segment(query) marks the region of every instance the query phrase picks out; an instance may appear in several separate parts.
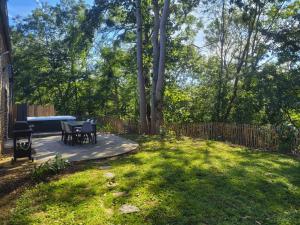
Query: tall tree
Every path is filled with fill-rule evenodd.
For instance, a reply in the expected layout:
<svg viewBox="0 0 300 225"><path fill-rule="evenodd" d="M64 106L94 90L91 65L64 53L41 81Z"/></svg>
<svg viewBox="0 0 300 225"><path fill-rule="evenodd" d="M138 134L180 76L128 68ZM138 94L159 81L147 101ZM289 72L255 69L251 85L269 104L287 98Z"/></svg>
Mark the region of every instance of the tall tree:
<svg viewBox="0 0 300 225"><path fill-rule="evenodd" d="M153 34L153 73L151 103L152 101L151 122L151 133L155 134L158 133L160 126L162 122L163 98L163 91L165 75L166 46L166 27L169 13L170 1L166 0L164 2L161 16L159 18L159 13L158 2L157 0L153 0L154 21Z"/></svg>
<svg viewBox="0 0 300 225"><path fill-rule="evenodd" d="M136 35L137 41L136 39L137 45L137 54L138 80L139 100L139 113L141 128L141 132L144 133L148 133L147 114L146 98L145 89L145 80L143 72L143 49L142 44L143 46L142 32L143 34L142 27L142 18L140 0L135 0L136 6L136 25L137 23Z"/></svg>
<svg viewBox="0 0 300 225"><path fill-rule="evenodd" d="M159 9L158 0L152 0L154 16L153 32L152 37L153 54L152 55L153 59L152 60L153 67L152 71L152 78L151 99L151 133L154 134L157 132L157 123L156 125L157 117L157 112L156 108L157 104L156 97L156 85L158 78L159 58L159 32L160 20Z"/></svg>

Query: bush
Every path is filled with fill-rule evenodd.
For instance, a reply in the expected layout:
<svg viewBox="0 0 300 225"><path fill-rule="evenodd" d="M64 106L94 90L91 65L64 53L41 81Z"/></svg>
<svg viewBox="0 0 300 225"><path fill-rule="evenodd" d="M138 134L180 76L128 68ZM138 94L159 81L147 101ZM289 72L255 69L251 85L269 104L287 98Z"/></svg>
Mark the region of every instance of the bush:
<svg viewBox="0 0 300 225"><path fill-rule="evenodd" d="M48 176L57 174L64 170L64 169L70 165L69 161L64 159L63 159L61 155L57 154L54 159L49 160L37 166L35 166L31 174L33 180L36 181L45 181Z"/></svg>
<svg viewBox="0 0 300 225"><path fill-rule="evenodd" d="M295 141L299 133L298 129L294 126L288 123L284 123L277 127L277 132L279 136L279 145L278 150L281 152L286 153L290 153L297 149L299 147L294 145L297 143Z"/></svg>
<svg viewBox="0 0 300 225"><path fill-rule="evenodd" d="M104 125L101 129L101 131L111 133L113 132L113 128L111 124L108 123Z"/></svg>
<svg viewBox="0 0 300 225"><path fill-rule="evenodd" d="M165 138L172 139L176 138L176 132L166 127L161 127L159 132L160 138L164 139Z"/></svg>

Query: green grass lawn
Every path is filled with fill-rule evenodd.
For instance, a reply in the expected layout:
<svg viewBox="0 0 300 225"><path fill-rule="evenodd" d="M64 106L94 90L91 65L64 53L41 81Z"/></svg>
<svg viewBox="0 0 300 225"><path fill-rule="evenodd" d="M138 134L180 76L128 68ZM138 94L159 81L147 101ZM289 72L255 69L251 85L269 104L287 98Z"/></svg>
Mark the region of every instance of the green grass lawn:
<svg viewBox="0 0 300 225"><path fill-rule="evenodd" d="M141 152L113 161L109 161L97 164L89 163L79 172L66 175L59 179L48 183L42 183L24 193L19 199L10 219L10 224L90 224L116 224L140 225L149 224L168 224L172 225L181 224L191 225L195 224L212 225L226 224L230 225L235 224L289 224L293 225L300 224L300 161L287 156L273 153L255 152L239 147L235 147L219 142L195 140L185 138L180 140L172 139L163 140L145 137L137 139L141 145ZM141 211L131 214L121 214L119 208L124 204L130 204L138 207ZM104 170L99 169L102 164L111 165L112 169ZM115 173L115 178L111 179L104 177L107 172ZM115 197L113 192L127 192L124 196Z"/></svg>

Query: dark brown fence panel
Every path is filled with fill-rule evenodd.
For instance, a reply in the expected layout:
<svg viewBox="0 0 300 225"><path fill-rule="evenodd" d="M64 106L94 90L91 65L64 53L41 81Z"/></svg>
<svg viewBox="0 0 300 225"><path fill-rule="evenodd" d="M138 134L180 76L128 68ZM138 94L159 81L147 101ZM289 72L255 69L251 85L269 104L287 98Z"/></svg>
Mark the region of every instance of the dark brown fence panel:
<svg viewBox="0 0 300 225"><path fill-rule="evenodd" d="M54 116L57 114L53 105L44 105L46 106L37 105L17 104L15 104L14 106L13 104L12 121L23 121L27 120L27 117L49 116Z"/></svg>
<svg viewBox="0 0 300 225"><path fill-rule="evenodd" d="M29 105L27 106L28 110L28 116L30 117L47 116L55 116L56 114L56 113L55 109L53 105Z"/></svg>

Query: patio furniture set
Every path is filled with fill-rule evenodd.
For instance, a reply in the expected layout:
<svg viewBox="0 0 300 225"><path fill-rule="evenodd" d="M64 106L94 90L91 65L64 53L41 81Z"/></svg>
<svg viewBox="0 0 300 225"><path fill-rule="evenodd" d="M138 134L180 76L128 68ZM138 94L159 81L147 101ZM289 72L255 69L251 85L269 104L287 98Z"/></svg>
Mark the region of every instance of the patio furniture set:
<svg viewBox="0 0 300 225"><path fill-rule="evenodd" d="M96 144L97 142L96 125L96 121L92 120L82 121L77 121L70 118L73 120L62 121L61 119L60 123L61 127L55 129L57 130L61 130L61 140L66 144L74 145L77 144L91 143ZM16 162L17 158L21 158L26 157L33 161L32 152L32 134L36 132L39 133L41 125L37 122L37 130L35 124L29 123L29 121L16 121L14 125L13 136L13 148L14 152L13 156L12 163ZM55 123L50 123L53 121L49 120L50 128L54 130L55 126Z"/></svg>
<svg viewBox="0 0 300 225"><path fill-rule="evenodd" d="M96 126L96 122L92 120L88 120L86 121L61 121L61 129L62 131L61 136L61 140L66 144L74 145L75 144L82 144L87 142L96 144L97 142L97 137L96 130L97 132Z"/></svg>

